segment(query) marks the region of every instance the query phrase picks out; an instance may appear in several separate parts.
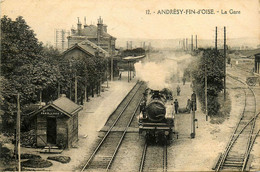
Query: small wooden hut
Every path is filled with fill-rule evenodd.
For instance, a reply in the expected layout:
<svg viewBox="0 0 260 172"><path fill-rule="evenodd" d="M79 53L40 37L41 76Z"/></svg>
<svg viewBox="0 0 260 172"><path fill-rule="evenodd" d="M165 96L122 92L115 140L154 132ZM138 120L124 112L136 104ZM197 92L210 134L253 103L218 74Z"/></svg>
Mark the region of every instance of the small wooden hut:
<svg viewBox="0 0 260 172"><path fill-rule="evenodd" d="M32 114L35 120L36 132L36 143L37 147L53 146L57 146L61 148L70 148L78 139L78 112L83 108L73 102L64 95L60 95L62 96L51 103L43 107Z"/></svg>

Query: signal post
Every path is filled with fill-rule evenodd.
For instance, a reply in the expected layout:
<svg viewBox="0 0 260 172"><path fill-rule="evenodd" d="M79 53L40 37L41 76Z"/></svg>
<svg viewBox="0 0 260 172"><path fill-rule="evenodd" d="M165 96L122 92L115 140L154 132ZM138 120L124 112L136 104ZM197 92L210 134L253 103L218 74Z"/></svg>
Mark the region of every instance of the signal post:
<svg viewBox="0 0 260 172"><path fill-rule="evenodd" d="M195 138L195 122L198 120L196 119L195 118L195 112L197 108L196 105L196 95L194 91L193 94L191 96L192 112L191 115L191 133L190 135L192 139Z"/></svg>

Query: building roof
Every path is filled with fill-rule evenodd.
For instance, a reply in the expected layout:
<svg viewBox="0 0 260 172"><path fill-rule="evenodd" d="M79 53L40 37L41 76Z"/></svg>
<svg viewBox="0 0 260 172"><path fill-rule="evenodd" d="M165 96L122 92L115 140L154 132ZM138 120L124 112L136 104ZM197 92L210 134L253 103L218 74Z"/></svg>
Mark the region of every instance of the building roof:
<svg viewBox="0 0 260 172"><path fill-rule="evenodd" d="M76 111L77 113L77 109L78 111L81 107L72 101L64 95L62 95L62 96L54 101L53 102L52 104L66 112L73 115Z"/></svg>
<svg viewBox="0 0 260 172"><path fill-rule="evenodd" d="M88 25L84 27L83 27L81 31L80 36L86 36L88 38L97 38L97 26L93 25ZM103 32L102 36L105 37L110 37L115 38L106 32L105 31L103 26L102 29L103 27Z"/></svg>
<svg viewBox="0 0 260 172"><path fill-rule="evenodd" d="M88 40L85 40L77 44L79 45L79 46L92 54L95 55L96 50L97 51L103 54L104 54L105 57L109 56L109 53L99 46L92 42Z"/></svg>
<svg viewBox="0 0 260 172"><path fill-rule="evenodd" d="M76 43L76 44L69 48L61 54L63 55L76 48L77 48L88 54L92 56L95 56L95 52L97 52L101 53L101 56L108 57L109 55L109 53L100 47L88 40L85 40L79 43Z"/></svg>
<svg viewBox="0 0 260 172"><path fill-rule="evenodd" d="M142 55L140 56L128 56L123 58L123 60L130 61L138 60L144 58L145 56L146 55Z"/></svg>
<svg viewBox="0 0 260 172"><path fill-rule="evenodd" d="M250 50L241 50L240 53L245 56L247 57L260 53L260 48L256 49Z"/></svg>
<svg viewBox="0 0 260 172"><path fill-rule="evenodd" d="M82 110L82 107L78 105L69 99L64 95L62 95L62 96L46 106L45 106L34 112L28 115L32 115L32 116L37 114L43 110L46 109L51 106L52 107L61 112L65 114L66 116L71 117L75 115L75 114L81 110Z"/></svg>

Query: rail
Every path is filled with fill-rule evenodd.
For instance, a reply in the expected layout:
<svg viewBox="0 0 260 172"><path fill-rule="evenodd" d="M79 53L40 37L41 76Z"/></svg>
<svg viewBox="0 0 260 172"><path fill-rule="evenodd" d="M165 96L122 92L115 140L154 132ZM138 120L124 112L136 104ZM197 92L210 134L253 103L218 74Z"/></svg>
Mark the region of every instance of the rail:
<svg viewBox="0 0 260 172"><path fill-rule="evenodd" d="M147 153L147 151L148 145L147 140L144 145L143 152L142 151L142 156L139 167L139 172L143 172L143 171L145 164ZM163 170L161 171L166 172L167 172L167 139L164 144L163 151L163 165L162 163Z"/></svg>
<svg viewBox="0 0 260 172"><path fill-rule="evenodd" d="M137 106L132 114L131 118L128 123L126 129L125 127L124 132L120 139L120 140L117 146L115 151L114 152L110 161L107 167L107 171L109 170L112 163L119 149L120 145L121 145L124 138L128 129L130 126L137 111L139 107L139 106ZM141 98L138 104L139 105L141 102L143 98Z"/></svg>
<svg viewBox="0 0 260 172"><path fill-rule="evenodd" d="M133 91L136 86L140 83L140 84L137 90L136 91L124 107L123 109L118 116L109 129L105 135L99 143L95 150L94 151L91 155L89 159L88 159L86 163L81 170L81 172L85 170L94 157L95 155L98 151L106 139L109 134L113 128L124 112L136 94L141 86L142 86L143 83L141 82L137 82L136 84L130 91L127 95L121 102L117 108L113 113L114 113L126 98L128 95L129 97L130 92Z"/></svg>
<svg viewBox="0 0 260 172"><path fill-rule="evenodd" d="M233 133L230 138L228 143L225 149L224 153L220 159L220 161L217 166L215 170L215 171L219 171L222 168L227 156L233 145L235 143L239 136L250 123L253 122L252 127L251 125L250 133L247 145L246 151L246 155L243 160L243 163L242 170L244 170L248 160L250 152L250 148L251 148L253 143L252 138L253 133L256 119L259 114L260 113L256 114L256 100L255 95L253 91L250 87L246 87L252 92L254 99L254 117L252 117L250 121L240 130L238 134L236 134L237 132L238 127L240 126L240 123L243 118L245 114L245 110L247 101L247 95L245 90L244 89L245 95L245 103L242 114L236 127ZM229 74L228 76L235 80L239 81L240 82L245 85L246 85L244 82L233 76Z"/></svg>

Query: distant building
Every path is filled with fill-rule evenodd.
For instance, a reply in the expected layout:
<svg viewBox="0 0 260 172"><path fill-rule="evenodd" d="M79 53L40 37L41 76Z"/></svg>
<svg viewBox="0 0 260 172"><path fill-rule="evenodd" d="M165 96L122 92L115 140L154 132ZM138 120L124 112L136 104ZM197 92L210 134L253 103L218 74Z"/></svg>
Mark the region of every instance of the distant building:
<svg viewBox="0 0 260 172"><path fill-rule="evenodd" d="M87 25L86 23L86 19L85 17L85 22L83 28L81 23L78 19L77 29L73 28L71 30L71 36L68 36L68 46L69 48L73 46L77 43L80 43L87 40L100 47L104 50L108 52L110 56L111 55L114 54L115 50L116 38L107 33L107 25L103 24L103 19L100 17L98 20L97 26L90 24L92 25Z"/></svg>

